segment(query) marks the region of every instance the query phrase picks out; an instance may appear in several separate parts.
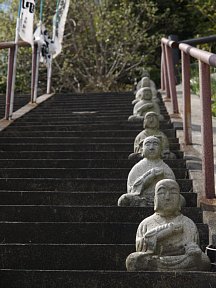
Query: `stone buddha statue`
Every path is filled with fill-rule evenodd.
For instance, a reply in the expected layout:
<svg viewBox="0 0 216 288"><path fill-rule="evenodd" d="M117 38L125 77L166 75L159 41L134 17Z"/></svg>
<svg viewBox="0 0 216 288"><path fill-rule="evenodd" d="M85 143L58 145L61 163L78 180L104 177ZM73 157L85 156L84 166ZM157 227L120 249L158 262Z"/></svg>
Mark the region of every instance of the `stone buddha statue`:
<svg viewBox="0 0 216 288"><path fill-rule="evenodd" d="M159 119L158 115L154 112L147 112L145 115L143 123L144 130L139 133L136 137L134 143L134 153L130 154L128 158L130 159L137 158L143 154L143 142L146 137L151 136L155 136L161 140L162 150L161 158L166 159L176 159L176 155L170 151L169 146L169 142L167 137L163 132L159 130ZM139 155L136 154L141 154Z"/></svg>
<svg viewBox="0 0 216 288"><path fill-rule="evenodd" d="M156 86L154 81L150 79L150 73L144 68L142 71L141 75L142 74L141 78L142 77L140 81L139 80L136 86L136 91L138 91L142 86L141 87L142 83L142 79L145 77L148 77L150 80L150 87L154 87L152 88L156 89Z"/></svg>
<svg viewBox="0 0 216 288"><path fill-rule="evenodd" d="M136 238L136 251L128 256L126 260L126 266L128 271L206 271L210 271L211 264L208 256L203 253L199 246L199 237L196 225L191 219L181 214L180 210L181 208L180 189L176 181L171 179L163 179L156 184L155 193L154 208L155 212L152 216L148 217L141 222L138 228Z"/></svg>
<svg viewBox="0 0 216 288"><path fill-rule="evenodd" d="M159 99L157 97L157 90L153 81L147 76L146 76L142 78L139 83L139 88L136 93L135 95L135 99L132 102L132 104L136 104L137 102L141 100L141 93L139 92L141 88L143 88L147 87L151 89L152 93L152 99L158 102L159 102Z"/></svg>
<svg viewBox="0 0 216 288"><path fill-rule="evenodd" d="M152 111L158 114L159 118L159 120L163 120L164 118L160 113L160 108L157 102L152 99L152 93L151 88L147 87L143 88L142 88L138 91L140 94L140 101L138 101L135 105L133 109L133 115L129 116L128 121L130 122L143 121L144 117L146 113Z"/></svg>
<svg viewBox="0 0 216 288"><path fill-rule="evenodd" d="M172 170L161 158L161 144L160 139L154 136L148 136L143 142L143 151L144 159L140 160L137 164L135 164L129 173L127 181L127 193L122 195L118 200L118 206L139 206L143 207L148 206L154 206L154 196L155 186L157 182L164 178L171 179L175 179L175 176ZM182 205L185 205L185 200L183 196L181 196Z"/></svg>

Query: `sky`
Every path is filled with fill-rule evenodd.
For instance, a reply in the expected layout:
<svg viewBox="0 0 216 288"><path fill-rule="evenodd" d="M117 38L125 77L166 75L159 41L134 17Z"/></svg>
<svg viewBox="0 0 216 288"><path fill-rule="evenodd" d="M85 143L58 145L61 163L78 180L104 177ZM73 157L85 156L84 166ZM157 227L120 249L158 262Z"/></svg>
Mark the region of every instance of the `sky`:
<svg viewBox="0 0 216 288"><path fill-rule="evenodd" d="M8 11L6 10L8 9L11 2L11 0L7 0L9 1L4 1L4 2L0 4L0 10Z"/></svg>

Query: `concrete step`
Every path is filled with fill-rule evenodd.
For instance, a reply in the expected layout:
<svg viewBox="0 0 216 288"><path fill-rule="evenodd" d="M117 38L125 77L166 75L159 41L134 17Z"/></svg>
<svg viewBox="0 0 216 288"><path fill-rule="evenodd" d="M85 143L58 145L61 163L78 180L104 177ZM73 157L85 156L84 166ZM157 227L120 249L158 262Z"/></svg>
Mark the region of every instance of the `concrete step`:
<svg viewBox="0 0 216 288"><path fill-rule="evenodd" d="M11 128L8 128L1 133L1 137L5 137L7 135L10 137L14 136L27 135L25 136L30 135L34 136L33 133L41 133L40 127L44 130L44 123L32 122L25 125L21 125L22 123L21 124L16 126L18 128L15 130ZM46 121L46 127L50 127L49 128L49 131L48 128L46 130L47 133L54 133L56 129L59 132L68 132L76 130L79 130L75 127L79 126L80 127L80 131L82 131L83 126L86 127L91 123L90 121L83 122L74 120L76 121L74 121L69 122L69 121L65 122L61 121L55 122L50 122ZM171 127L169 123L166 124L162 125L161 124L160 130L164 132L164 133L169 135L167 136L172 138L173 132L169 132L170 129L175 129ZM129 130L130 129L138 131L142 131L143 129L142 123L139 125L134 126L136 125L127 126L125 125L123 129ZM113 131L114 129L115 131L119 124L115 122L110 122L106 121L109 127L113 126ZM92 120L92 125L93 124L99 124L98 127L101 127L102 122L93 122ZM75 130L74 128L73 130L71 126L74 126ZM68 127L67 131L64 127Z"/></svg>
<svg viewBox="0 0 216 288"><path fill-rule="evenodd" d="M45 117L46 118L51 118L56 116L60 116L64 118L69 118L70 114L74 114L91 115L99 115L104 116L102 115L117 116L119 115L124 116L129 116L127 115L133 112L133 106L128 106L126 102L123 106L118 103L111 105L105 105L103 106L97 103L96 103L92 105L88 103L86 104L81 103L79 105L75 103L70 105L69 104L67 111L65 111L63 106L58 108L60 109L56 112L53 112L48 109L41 109L41 113L40 113L36 111L30 116L33 118L38 115L41 119ZM161 108L160 110L163 114L167 115L165 108Z"/></svg>
<svg viewBox="0 0 216 288"><path fill-rule="evenodd" d="M115 159L116 161L123 160L127 160L128 162L128 157L131 152L125 151L111 151L113 152L107 151L65 151L57 150L55 151L0 151L0 159L37 159L72 159L89 159L102 160ZM181 151L173 151L177 157L178 159L174 161L176 161L183 158L183 152Z"/></svg>
<svg viewBox="0 0 216 288"><path fill-rule="evenodd" d="M110 270L114 271L117 270L125 271L125 260L129 254L135 251L135 244L84 244L80 245L74 244L0 244L0 250L1 256L0 269L26 269L49 270Z"/></svg>
<svg viewBox="0 0 216 288"><path fill-rule="evenodd" d="M84 244L80 245L74 244L0 244L0 254L2 255L0 265L0 269L26 269L57 270L121 270L125 270L125 259L135 249L134 244Z"/></svg>
<svg viewBox="0 0 216 288"><path fill-rule="evenodd" d="M120 116L116 114L112 114L108 113L107 115L93 114L89 115L85 115L79 114L82 112L72 112L70 117L62 117L59 115L54 116L50 119L44 116L43 121L40 121L40 117L42 110L39 115L35 115L35 117L25 116L25 118L19 118L19 120L16 124L17 127L41 126L48 124L52 126L55 125L70 125L68 124L75 125L75 124L82 125L112 125L116 124L125 127L135 127L138 129L143 129L143 121L131 122L128 121L128 114ZM161 130L175 128L169 118L164 120L160 121L159 125ZM6 129L11 129L9 128L14 127L15 123L13 123Z"/></svg>
<svg viewBox="0 0 216 288"><path fill-rule="evenodd" d="M103 130L107 131L114 130L121 130L121 131L133 129L134 130L139 131L138 133L143 130L143 129L142 125L127 125L115 124L115 122L107 123L106 125L101 123L89 124L91 123L81 123L77 121L75 121L71 123L70 122L54 123L49 123L38 125L38 122L34 124L34 123L26 125L27 126L16 126L17 128L16 130L12 129L8 129L1 133L1 137L5 137L8 136L10 137L15 136L19 136L27 134L28 131L30 135L34 132L38 132L38 133L42 131L51 132L57 131L59 132L82 131L87 131L91 130L92 131ZM168 124L162 126L161 130L169 137L173 135L173 131L172 133L173 128Z"/></svg>
<svg viewBox="0 0 216 288"><path fill-rule="evenodd" d="M14 101L14 111L15 111L19 109L28 103L29 103L29 102L31 98L31 96L26 94L24 95L19 95L15 94ZM0 95L0 119L5 117L5 95Z"/></svg>
<svg viewBox="0 0 216 288"><path fill-rule="evenodd" d="M100 115L96 109L91 110L87 108L85 109L88 111L84 112L82 107L81 109L71 110L74 115L76 118L78 114L82 114L83 115L85 113L89 115L90 114L94 114L96 115L90 117L96 117L101 120L107 121L115 121L124 120L128 123L128 117L133 114L132 109L127 111L122 112L121 110L115 112L109 111L104 112L100 112ZM65 122L70 121L73 117L73 115L69 116L64 114L64 109L62 109L62 113L59 113L59 115L53 115L49 113L50 114L44 115L44 116L40 114L40 115L33 114L30 119L32 120L30 121L39 121L45 123L47 122L45 121L54 121L61 117L61 121L64 120ZM165 113L161 113L164 117L164 121L170 121L170 117ZM25 120L28 121L28 118Z"/></svg>
<svg viewBox="0 0 216 288"><path fill-rule="evenodd" d="M20 144L18 140L16 143L2 143L0 144L1 148L1 151L60 151L76 151L80 152L85 151L85 152L92 151L92 152L97 151L101 151L114 152L123 151L128 152L128 154L132 153L133 151L133 144L129 143L91 143L93 144L88 143L87 145L82 143L81 144L77 143L61 143L63 142L57 143L50 143L44 142L39 139L40 143L35 142L31 143L24 143L22 139ZM170 146L170 150L175 153L175 152L179 151L180 147L181 146L177 143L171 143Z"/></svg>
<svg viewBox="0 0 216 288"><path fill-rule="evenodd" d="M44 159L39 157L40 153L36 153L37 159L23 159L19 159L18 156L24 153L18 153L17 158L8 159L7 156L3 159L3 154L0 163L0 168L32 168L30 167L39 168L54 168L52 167L59 168L99 168L97 167L105 168L132 168L134 164L127 159L74 159L69 157L65 159L49 159L48 157ZM168 159L163 161L172 168L179 168L186 169L186 159ZM32 155L27 152L23 154Z"/></svg>
<svg viewBox="0 0 216 288"><path fill-rule="evenodd" d="M139 223L122 223L102 222L98 223L92 222L79 222L75 223L67 222L42 222L38 223L32 222L0 222L0 228L1 232L0 237L0 243L9 244L56 244L130 244L134 244L136 233ZM199 232L201 247L205 248L208 243L208 225L198 223L197 226ZM17 233L14 235L14 230Z"/></svg>
<svg viewBox="0 0 216 288"><path fill-rule="evenodd" d="M25 134L31 135L34 137L38 136L40 137L49 136L49 132L51 136L64 137L82 137L84 138L88 137L92 138L97 137L101 138L101 137L105 138L110 137L116 138L121 137L128 137L135 138L143 129L133 129L135 128L121 130L117 125L114 129L109 130L107 129L100 129L100 128L92 130L87 126L81 126L82 128L78 127L73 129L72 125L54 125L50 126L46 125L42 125L40 126L35 126L19 127L20 130L8 129L4 131L1 135L1 137L19 137L19 135L27 136ZM176 133L174 129L165 129L164 132L169 138L176 138Z"/></svg>
<svg viewBox="0 0 216 288"><path fill-rule="evenodd" d="M130 169L128 168L37 168L34 167L30 168L0 168L0 178L34 178L32 179L41 178L63 178L61 179L68 178L98 178L100 179L105 177L115 179L124 179L126 182ZM188 170L184 168L183 169L179 168L172 168L173 171L177 179L188 179Z"/></svg>
<svg viewBox="0 0 216 288"><path fill-rule="evenodd" d="M116 138L110 137L88 137L80 139L80 137L71 137L66 134L70 134L70 132L66 133L59 133L63 136L58 135L59 132L46 132L46 134L42 132L30 133L19 133L22 135L16 136L0 137L0 140L1 144L15 143L53 143L57 144L58 143L62 143L62 137L64 137L64 143L72 143L73 145L78 144L95 145L99 143L116 144L128 143L129 145L133 147L134 137L120 137ZM178 138L169 138L170 145L170 149L179 149L179 144L177 147L178 142Z"/></svg>
<svg viewBox="0 0 216 288"><path fill-rule="evenodd" d="M108 131L103 130L85 131L71 131L71 129L69 126L59 127L54 126L53 129L53 131L58 131L59 129L58 137L64 137L66 133L61 133L62 130L62 132L66 131L70 131L70 133L67 133L67 136L74 137L100 137L114 137L112 138L121 137L133 137L135 138L141 130L106 130ZM168 137L172 138L175 138L176 136L175 130L171 129ZM45 137L47 131L48 133L49 132L49 128L45 127L44 126L44 131L42 128L41 130L44 134ZM33 132L34 130L31 128L28 130ZM35 132L40 132L37 130L36 129ZM16 135L19 135L19 132L17 132L18 134ZM13 135L15 136L16 134L14 133Z"/></svg>
<svg viewBox="0 0 216 288"><path fill-rule="evenodd" d="M52 120L47 119L43 122L39 122L37 118L33 119L30 117L26 120L20 118L18 123L16 123L17 128L18 127L22 127L24 130L24 127L33 126L43 126L45 123L52 126L55 125L63 125L65 124L70 125L68 124L75 125L77 122L79 125L96 124L104 124L106 123L112 125L122 125L130 127L135 127L138 129L143 129L143 124L142 122L134 123L128 122L126 116L116 119L116 117L114 116L108 116L110 115L104 116L98 115L93 117L93 116L89 117L80 115L73 113L70 118L66 121L59 116L56 116L56 119L50 119ZM168 120L163 120L165 121L160 121L160 128L161 130L165 129L169 129L173 128L173 124Z"/></svg>
<svg viewBox="0 0 216 288"><path fill-rule="evenodd" d="M96 192L60 192L42 191L44 192L36 191L0 191L0 205L66 205L79 206L83 205L90 206L114 206L116 207L118 199L125 191L118 191L108 192L104 191ZM189 207L197 207L197 194L193 192L180 192L186 200L186 205Z"/></svg>
<svg viewBox="0 0 216 288"><path fill-rule="evenodd" d="M133 151L133 144L129 143L91 143L93 144L87 143L66 143L62 141L59 143L55 143L55 139L51 142L43 141L39 138L38 141L35 139L30 139L30 141L25 141L26 138L22 139L23 138L18 138L13 141L13 143L1 143L0 147L2 152L3 151L59 151L57 150L64 151L91 151L128 151L128 153L134 152ZM170 149L171 151L175 151L180 150L180 144L176 143L171 143L170 145Z"/></svg>
<svg viewBox="0 0 216 288"><path fill-rule="evenodd" d="M133 109L131 102L134 98L133 93L93 93L86 95L58 95L50 99L6 129L0 136L0 235L0 251L1 255L0 272L0 287L40 288L45 287L108 288L113 287L136 288L142 283L148 288L174 288L199 287L200 283L211 283L213 288L216 282L211 273L193 273L189 272L173 273L126 273L125 260L130 253L135 251L135 235L138 224L145 218L153 214L153 207L117 207L117 200L126 190L126 181L127 175L133 164L127 158L132 151L134 138L142 129L142 123L129 123L127 120ZM198 225L202 250L208 243L208 228L202 221L202 210L196 207L197 195L192 192L192 180L184 179L188 177L183 153L179 148L178 139L162 102L161 110L166 120L161 122L161 128L168 135L171 146L179 159L165 161L175 170L182 193L188 205L181 211ZM206 274L210 275L207 279Z"/></svg>
<svg viewBox="0 0 216 288"><path fill-rule="evenodd" d="M1 222L120 222L124 223L127 222L132 222L139 223L145 218L153 214L153 207L130 207L96 206L71 206L67 205L63 206L33 205L0 205L0 216ZM182 213L186 216L190 218L196 223L202 223L202 212L200 208L196 207L182 207Z"/></svg>
<svg viewBox="0 0 216 288"><path fill-rule="evenodd" d="M11 270L5 269L0 271L1 278L0 281L1 287L23 287L40 288L44 287L49 288L67 288L71 287L76 288L100 288L136 288L140 286L140 283L144 283L145 287L152 288L180 288L178 287L185 288L191 287L202 288L206 288L208 284L211 287L216 287L216 280L215 273L199 272L136 272L114 271L103 271L101 270L97 271L87 270L89 271L66 270L62 271L58 270L32 270L28 269L18 270Z"/></svg>
<svg viewBox="0 0 216 288"><path fill-rule="evenodd" d="M1 190L20 191L67 191L65 192L72 191L70 192L77 191L86 191L84 192L92 191L102 191L106 188L106 191L114 191L118 190L126 192L126 179L106 178L92 178L88 179L84 178L63 178L65 179L57 178L34 178L36 179L30 178L0 178L0 184ZM176 179L180 187L181 191L188 191L192 192L192 179Z"/></svg>

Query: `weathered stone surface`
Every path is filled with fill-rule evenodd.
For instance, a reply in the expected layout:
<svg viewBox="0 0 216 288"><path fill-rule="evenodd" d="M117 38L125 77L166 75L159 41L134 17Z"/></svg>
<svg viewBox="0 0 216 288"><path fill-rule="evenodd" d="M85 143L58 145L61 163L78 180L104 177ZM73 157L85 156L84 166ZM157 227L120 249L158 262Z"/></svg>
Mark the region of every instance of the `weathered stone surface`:
<svg viewBox="0 0 216 288"><path fill-rule="evenodd" d="M161 157L165 159L174 159L176 158L175 154L170 151L168 137L163 132L159 130L159 119L158 115L154 112L149 112L145 115L143 124L144 130L139 133L136 137L134 143L134 153L143 155L143 142L146 137L150 136L154 136L158 137L161 141L162 149ZM132 153L130 156L129 154L129 158L133 157Z"/></svg>
<svg viewBox="0 0 216 288"><path fill-rule="evenodd" d="M165 178L170 179L175 179L175 176L171 168L166 164L165 164L161 158L161 151L162 149L160 140L156 137L152 136L148 136L143 142L143 154L145 158L137 163L131 170L128 176L127 185L127 194L124 194L119 198L118 203L119 206L153 206L155 186L158 181ZM182 203L184 203L184 200L182 196Z"/></svg>
<svg viewBox="0 0 216 288"><path fill-rule="evenodd" d="M199 288L216 287L216 273L197 272L137 272L113 271L87 271L51 270L46 271L32 270L22 270L18 271L14 270L4 270L0 271L0 281L1 287L23 287L40 288L44 287L49 288L78 288L93 288L97 287L104 288L136 288L140 286L140 283L144 283L144 287L153 288L183 288L194 287Z"/></svg>
<svg viewBox="0 0 216 288"><path fill-rule="evenodd" d="M132 122L141 121L143 120L146 113L152 111L158 114L160 120L163 120L164 118L160 113L160 108L158 104L155 100L152 99L152 92L150 88L146 87L145 88L141 88L137 93L139 93L140 96L139 97L140 100L136 103L133 109L133 115L128 118L128 121Z"/></svg>
<svg viewBox="0 0 216 288"><path fill-rule="evenodd" d="M142 78L137 85L136 94L135 93L135 98L132 103L133 104L137 103L140 99L139 97L140 97L139 93L137 93L141 88L143 88L147 87L151 89L153 98L154 100L159 101L159 99L157 97L157 91L155 83L147 76L146 76Z"/></svg>
<svg viewBox="0 0 216 288"><path fill-rule="evenodd" d="M193 221L180 213L180 190L176 181L169 179L165 179L158 182L155 188L155 205L154 207L155 213L141 222L138 228L136 236L136 252L130 254L126 260L126 266L128 271L140 271L144 270L157 271L210 271L211 266L209 258L201 250L199 246L199 237L197 227Z"/></svg>
<svg viewBox="0 0 216 288"><path fill-rule="evenodd" d="M214 288L213 274L185 273L183 279L176 273L141 273L129 273L125 271L125 257L134 250L134 238L138 224L153 213L153 207L116 207L117 200L126 190L126 170L131 168L133 163L126 158L133 149L134 138L142 130L142 123L130 123L126 120L131 113L132 93L114 93L92 94L83 95L70 94L66 95L56 95L3 131L0 135L1 148L0 157L1 176L0 183L1 252L2 258L0 273L0 287L41 288L71 287L80 288L111 287L138 288L141 282L150 288L174 288L177 280L181 288L192 287L203 288L207 280ZM183 154L179 149L176 133L171 124L160 97L160 110L164 117L164 121L160 121L160 128L169 138L170 150L178 156L176 160L169 159L163 160L171 167L179 168L174 172L180 185L187 202L187 207L183 207L183 213L197 222L203 252L208 242L208 227L202 224L202 210L196 207L196 194L192 192L192 181L182 171L185 166ZM13 151L6 151L11 142L14 146ZM106 142L112 151L104 150ZM122 143L121 150L115 148ZM35 149L38 143L40 147ZM16 267L14 271L11 267Z"/></svg>
<svg viewBox="0 0 216 288"><path fill-rule="evenodd" d="M149 216L153 214L153 207L130 207L98 206L79 206L67 205L61 206L55 205L21 205L13 206L9 205L0 206L0 216L3 222L71 222L120 222L124 223L127 222L131 222L140 223L144 218ZM194 207L183 207L183 213L197 223L202 223L202 212L200 208Z"/></svg>

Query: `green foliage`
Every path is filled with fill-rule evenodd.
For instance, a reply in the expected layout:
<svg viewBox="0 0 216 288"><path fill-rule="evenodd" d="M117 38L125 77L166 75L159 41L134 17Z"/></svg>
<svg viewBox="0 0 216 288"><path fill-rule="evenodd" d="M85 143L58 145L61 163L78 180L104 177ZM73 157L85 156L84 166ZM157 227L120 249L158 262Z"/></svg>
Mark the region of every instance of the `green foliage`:
<svg viewBox="0 0 216 288"><path fill-rule="evenodd" d="M195 95L199 95L199 70L198 63L196 62L192 64L191 65L191 72L190 70L191 74L190 85L192 93L197 94Z"/></svg>
<svg viewBox="0 0 216 288"><path fill-rule="evenodd" d="M105 0L97 1L71 0L67 23L65 31L64 48L64 53L55 60L53 74L55 86L62 90L80 90L85 91L98 90L103 91L129 88L127 84L132 84L135 78L141 78L143 67L147 67L153 80L158 84L160 79L160 59L161 55L160 44L161 37L173 34L179 35L179 39L193 38L196 22L201 22L204 18L200 11L190 6L191 1L187 0L153 0L155 1L139 0L134 1L128 0ZM74 20L77 24L74 28Z"/></svg>
<svg viewBox="0 0 216 288"><path fill-rule="evenodd" d="M6 90L7 73L7 66L8 56L6 51L4 50L0 50L0 68L1 66L0 73L0 93L4 93Z"/></svg>
<svg viewBox="0 0 216 288"><path fill-rule="evenodd" d="M215 118L216 116L216 73L215 68L214 68L211 81L211 85L212 97L212 114Z"/></svg>
<svg viewBox="0 0 216 288"><path fill-rule="evenodd" d="M213 0L194 0L193 3L188 4L192 11L196 10L198 14L199 12L199 19L201 19L201 21L196 21L196 24L194 28L194 35L197 37L202 37L207 36L214 35L216 30L216 24L215 20L216 16L216 2ZM208 43L210 44L201 45L199 48L209 51L213 53L216 53L216 44L214 43Z"/></svg>
<svg viewBox="0 0 216 288"><path fill-rule="evenodd" d="M16 10L15 8L18 1L16 0L17 1L13 1L10 7L10 9L5 11L4 9L0 10L0 28L1 26L0 33L0 42L14 41L15 34L16 20L18 7ZM5 1L1 0L0 0L0 4L5 3Z"/></svg>
<svg viewBox="0 0 216 288"><path fill-rule="evenodd" d="M93 0L89 1L83 0L70 0L70 6L65 29L65 34L62 53L53 62L53 88L57 91L104 91L128 89L133 83L135 78L141 78L143 67L147 68L153 80L159 85L160 73L160 38L172 34L178 34L180 39L191 38L196 35L199 28L213 20L212 13L216 12L206 4L212 5L213 1L194 1L195 9L190 0ZM0 11L0 22L1 26L0 41L13 40L15 35L15 25L19 0L14 0L8 11ZM20 49L18 60L18 69L16 85L17 89L25 91L30 89L31 50ZM48 31L52 35L52 18L55 12L56 1L46 0L44 4L43 20ZM6 65L5 60L8 56L0 54L0 91L5 90L5 73ZM41 64L39 76L39 88L41 92L45 91L46 81L46 68ZM36 9L35 25L39 20L39 0ZM0 4L5 1L0 0Z"/></svg>
<svg viewBox="0 0 216 288"><path fill-rule="evenodd" d="M56 81L58 81L58 87L67 90L75 90L79 87L83 90L87 91L92 90L100 90L104 91L122 88L127 84L132 84L135 78L140 78L142 75L142 68L147 66L153 80L158 84L160 76L160 41L161 37L174 33L184 32L189 29L190 25L184 21L188 12L187 7L188 1L173 0L167 1L145 1L141 0L133 1L126 0L110 1L100 1L101 5L98 5L93 2L71 0L68 22L66 26L66 34L64 44L64 58L61 56L56 59L54 76ZM62 83L61 77L70 80ZM77 23L75 28L72 19Z"/></svg>
<svg viewBox="0 0 216 288"><path fill-rule="evenodd" d="M64 43L64 58L60 57L56 60L58 63L58 70L64 75L71 76L69 81L64 83L64 89L68 90L71 89L76 90L78 86L84 91L95 90L106 91L116 89L123 83L132 83L135 75L151 56L155 45L159 46L159 38L154 35L149 35L148 31L159 21L159 17L154 15L157 8L150 0L150 5L146 5L146 1L139 4L129 1L121 0L114 4L108 4L104 1L100 6L92 2L71 0L67 26L66 27L66 35ZM142 15L135 16L138 10L142 11ZM146 20L141 22L141 18ZM74 20L76 24L74 28Z"/></svg>
<svg viewBox="0 0 216 288"><path fill-rule="evenodd" d="M190 82L191 92L199 96L200 92L199 87L199 72L198 63L196 62L191 65L191 77ZM216 72L215 68L212 68L211 71L211 76L212 74L211 81L211 90L212 108L212 114L215 118L216 116Z"/></svg>
<svg viewBox="0 0 216 288"><path fill-rule="evenodd" d="M15 87L17 92L21 91L24 93L30 91L31 87L31 48L18 48L17 63L16 83ZM3 11L5 10L0 10L0 21L1 25L0 36L0 42L14 41L15 35L16 22L18 10L18 6L19 0L14 0L9 7L9 10ZM8 52L10 52L6 49L0 51L0 93L5 93L6 91L7 72ZM0 0L0 4L6 1Z"/></svg>

